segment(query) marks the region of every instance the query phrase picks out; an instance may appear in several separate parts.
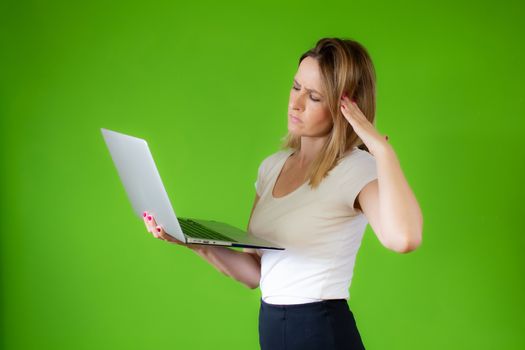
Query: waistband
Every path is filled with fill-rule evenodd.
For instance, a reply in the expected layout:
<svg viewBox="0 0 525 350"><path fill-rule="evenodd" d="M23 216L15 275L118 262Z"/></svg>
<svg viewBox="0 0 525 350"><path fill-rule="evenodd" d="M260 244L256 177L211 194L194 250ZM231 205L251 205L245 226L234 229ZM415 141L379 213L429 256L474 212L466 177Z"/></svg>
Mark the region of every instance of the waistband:
<svg viewBox="0 0 525 350"><path fill-rule="evenodd" d="M347 299L327 299L319 301L305 303L297 304L274 304L266 303L261 296L260 301L262 306L268 309L281 310L303 310L310 309L329 304L334 305L347 305Z"/></svg>

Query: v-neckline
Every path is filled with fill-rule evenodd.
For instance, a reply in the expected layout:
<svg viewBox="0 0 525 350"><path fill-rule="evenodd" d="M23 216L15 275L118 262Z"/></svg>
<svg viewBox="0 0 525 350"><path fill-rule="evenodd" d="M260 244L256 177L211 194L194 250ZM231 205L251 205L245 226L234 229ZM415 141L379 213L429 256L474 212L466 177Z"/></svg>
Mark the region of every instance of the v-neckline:
<svg viewBox="0 0 525 350"><path fill-rule="evenodd" d="M308 179L302 184L298 187L285 195L280 197L274 197L273 192L278 179L281 174L283 169L286 162L295 151L294 149L290 149L285 157L283 157L284 160L280 163L279 170L276 177L274 179L272 184L270 188L270 196L269 196L272 200L277 201L285 199L291 196L296 193L306 185L309 181L309 179Z"/></svg>

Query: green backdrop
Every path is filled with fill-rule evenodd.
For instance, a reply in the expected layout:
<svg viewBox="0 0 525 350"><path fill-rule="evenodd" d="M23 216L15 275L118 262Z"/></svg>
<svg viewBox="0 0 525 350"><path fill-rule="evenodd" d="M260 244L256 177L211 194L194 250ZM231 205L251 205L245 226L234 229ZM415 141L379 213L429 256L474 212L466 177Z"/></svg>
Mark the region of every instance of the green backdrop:
<svg viewBox="0 0 525 350"><path fill-rule="evenodd" d="M90 2L5 0L0 3L1 254L1 349L258 349L259 289L252 290L225 276L189 249L153 238L132 210L102 137L101 126L147 139L173 204L178 215L221 220L245 229L253 202L257 167L263 158L276 151L285 132L288 98L299 55L325 36L353 38L367 47L375 64L378 81L377 128L388 135L424 213L423 246L410 254L398 254L384 248L368 226L356 263L349 302L367 349L525 349L524 254L525 243L523 206L525 167L522 139L524 131L524 3L519 1L483 2L434 1L370 2L268 2L238 3L151 1Z"/></svg>

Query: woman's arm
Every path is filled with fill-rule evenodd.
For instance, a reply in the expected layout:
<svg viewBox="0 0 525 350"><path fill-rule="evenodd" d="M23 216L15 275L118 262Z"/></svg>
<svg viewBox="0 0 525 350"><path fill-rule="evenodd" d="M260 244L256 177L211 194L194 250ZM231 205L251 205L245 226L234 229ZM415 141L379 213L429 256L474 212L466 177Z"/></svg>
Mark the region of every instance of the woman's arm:
<svg viewBox="0 0 525 350"><path fill-rule="evenodd" d="M406 179L402 170L398 159L392 147L387 144L383 147L379 147L374 153L377 163L378 179L370 182L362 189L358 196L359 203L371 226L383 245L399 253L407 253L416 249L422 244L423 219L422 212L417 200Z"/></svg>
<svg viewBox="0 0 525 350"><path fill-rule="evenodd" d="M247 286L247 287L255 290L259 285L261 269L260 262L260 258L254 249L244 248L243 252L237 251L228 247L200 245L196 244L190 244L187 246L215 267L218 270L227 276L231 277ZM256 195L248 223L248 228L255 207L258 201L259 197Z"/></svg>
<svg viewBox="0 0 525 350"><path fill-rule="evenodd" d="M231 277L247 286L249 288L254 289L258 287L260 278L260 266L250 253L237 251L228 247L220 246L216 246L194 245L193 248L190 244L190 248L225 275Z"/></svg>

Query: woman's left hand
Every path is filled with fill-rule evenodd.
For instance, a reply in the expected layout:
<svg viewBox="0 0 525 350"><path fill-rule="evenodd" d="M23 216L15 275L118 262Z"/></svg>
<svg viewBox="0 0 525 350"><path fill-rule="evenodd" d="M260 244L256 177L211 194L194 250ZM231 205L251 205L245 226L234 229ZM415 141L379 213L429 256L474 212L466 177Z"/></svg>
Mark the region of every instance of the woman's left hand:
<svg viewBox="0 0 525 350"><path fill-rule="evenodd" d="M381 136L376 129L373 124L371 124L359 108L356 103L352 101L344 95L341 99L341 110L343 115L366 146L372 155L377 151L382 148L389 146L387 142L389 136Z"/></svg>

